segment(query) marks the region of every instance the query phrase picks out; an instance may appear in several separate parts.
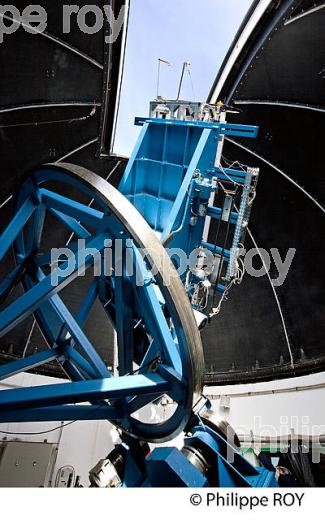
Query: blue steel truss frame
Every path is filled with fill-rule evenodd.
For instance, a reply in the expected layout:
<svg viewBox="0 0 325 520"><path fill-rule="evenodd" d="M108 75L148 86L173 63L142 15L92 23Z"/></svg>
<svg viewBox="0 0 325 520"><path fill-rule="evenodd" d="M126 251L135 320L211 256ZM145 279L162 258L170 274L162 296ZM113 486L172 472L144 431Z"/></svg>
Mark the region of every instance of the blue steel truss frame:
<svg viewBox="0 0 325 520"><path fill-rule="evenodd" d="M33 173L23 185L17 196L15 216L0 238L0 262L13 245L17 264L1 286L0 297L4 297L19 278L22 282L25 292L0 312L0 338L33 313L48 343L49 350L0 366L0 378L4 379L20 372L32 369L52 360L57 360L74 383L2 391L0 397L0 422L40 421L78 419L90 420L96 418L113 420L124 431L156 442L170 437L182 429L191 409L193 386L184 331L173 306L158 288L159 284L149 269L147 259L142 257L135 241L128 245L134 268L131 273L122 271L121 277L100 275L92 281L76 316L72 315L60 295L61 291L84 270L94 265L94 261L100 257L102 262L105 244L120 240L123 259L127 239L134 238L97 193L90 190L85 181L72 175L68 167L42 167ZM119 377L114 377L82 329L97 298L117 330ZM71 258L47 274L51 257L50 253L40 249L47 211L51 213L80 239L84 239L84 246L80 249L77 241L71 244ZM167 393L177 404L175 415L162 424L148 425L133 418L132 413ZM90 207L60 193L62 185L68 191L77 189L82 193L93 197L100 209ZM137 353L138 345L134 345L134 328L140 322L141 335L137 330L137 338L143 342L143 352ZM49 182L56 183L59 191L51 191L46 187ZM134 372L135 352L137 356L137 368ZM87 406L77 404L87 402L93 403ZM144 283L136 284L140 276ZM53 275L58 282L53 286ZM69 264L73 266L67 275Z"/></svg>
<svg viewBox="0 0 325 520"><path fill-rule="evenodd" d="M153 263L139 253L141 229L153 240L147 222L160 238L152 242L157 250L155 258L159 260L164 250L161 243L181 248L188 254L195 248L201 246L205 217L220 218L222 209L207 205L214 188L213 178L225 179L230 177L237 183L245 184L245 175L241 170L228 169L226 173L215 165L216 150L222 136L226 135L255 138L258 127L217 123L173 121L137 118L136 123L143 128L120 185L120 191L130 202L95 175L70 165L45 166L35 171L23 184L17 195L14 217L0 237L0 262L14 249L16 266L0 285L0 301L4 301L18 281L22 281L24 293L0 312L0 338L33 313L50 349L0 367L0 379L37 367L47 362L57 360L73 383L9 390L0 393L0 422L108 419L130 434L152 441L162 441L178 435L190 417L194 391L200 391L203 377L203 361L199 336L192 314L187 311L188 301L177 282L173 291L165 287L161 276L152 274ZM121 277L101 275L93 280L75 316L69 311L60 292L99 258L101 265L107 241L122 240L122 258L127 248L127 239L135 239L132 248L132 265L145 282L139 286L134 275L127 273L123 262ZM100 301L116 330L118 346L118 377L114 377L83 330L95 300ZM81 250L76 239L70 246L71 258L48 273L51 261L50 251L43 251L41 247L48 212L78 239L85 240ZM176 402L176 411L171 418L162 423L150 425L136 419L131 415L165 393ZM94 200L96 209L66 194L78 192ZM140 218L139 233L132 234L130 220ZM129 217L123 220L116 208L120 204L126 207ZM239 214L233 211L229 220L235 225ZM110 198L118 200L114 211ZM103 198L101 190L108 190L109 196ZM58 280L53 286L53 273ZM138 368L134 371L135 360Z"/></svg>

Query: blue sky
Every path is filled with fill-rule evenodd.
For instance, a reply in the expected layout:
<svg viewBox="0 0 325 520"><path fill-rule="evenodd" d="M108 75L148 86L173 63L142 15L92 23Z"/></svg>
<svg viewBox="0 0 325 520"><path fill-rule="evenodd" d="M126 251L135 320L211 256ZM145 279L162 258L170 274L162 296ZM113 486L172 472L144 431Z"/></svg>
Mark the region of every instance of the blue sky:
<svg viewBox="0 0 325 520"><path fill-rule="evenodd" d="M183 62L188 60L191 64L191 72L196 100L205 100L224 57L247 10L253 1L251 0L131 0L131 5L123 84L114 153L130 156L140 130L134 126L134 116L148 116L149 102L156 97L157 71L157 59L162 58L172 63L171 67L161 66L160 94L167 98L176 99ZM184 86L181 97L185 99L194 99L190 80L188 76L184 79Z"/></svg>

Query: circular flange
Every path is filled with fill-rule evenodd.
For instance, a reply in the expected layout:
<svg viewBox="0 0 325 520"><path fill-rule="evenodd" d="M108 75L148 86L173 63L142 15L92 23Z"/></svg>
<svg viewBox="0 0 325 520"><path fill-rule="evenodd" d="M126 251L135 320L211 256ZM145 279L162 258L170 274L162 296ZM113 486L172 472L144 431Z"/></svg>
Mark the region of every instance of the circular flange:
<svg viewBox="0 0 325 520"><path fill-rule="evenodd" d="M61 163L44 165L30 175L17 198L18 207L23 203L26 192L26 184L33 187L35 198L39 197L40 192L49 185L52 191L54 186L76 189L93 199L106 215L110 215L119 229L123 229L138 249L146 251L146 262L154 273L155 284L163 298L163 315L168 326L174 342L175 355L179 357L180 369L179 386L172 370L170 376L173 382L173 395L177 404L176 409L171 417L159 423L148 424L130 415L121 420L114 420L114 424L133 436L153 442L161 442L171 439L181 432L190 418L194 398L202 391L204 368L203 352L200 335L196 323L191 305L182 283L167 253L155 233L136 209L121 193L106 181L87 169L69 164ZM25 260L29 277L23 284L26 290L38 282L30 275L38 252L33 250L32 256ZM22 257L21 240L15 244L17 259ZM37 320L41 328L49 325L43 312L43 320ZM158 360L163 365L168 365L168 358ZM67 371L70 378L75 379L74 373ZM127 402L124 401L125 413L128 414ZM113 231L109 227L103 231ZM157 295L157 303L162 304ZM43 330L45 337L47 330Z"/></svg>

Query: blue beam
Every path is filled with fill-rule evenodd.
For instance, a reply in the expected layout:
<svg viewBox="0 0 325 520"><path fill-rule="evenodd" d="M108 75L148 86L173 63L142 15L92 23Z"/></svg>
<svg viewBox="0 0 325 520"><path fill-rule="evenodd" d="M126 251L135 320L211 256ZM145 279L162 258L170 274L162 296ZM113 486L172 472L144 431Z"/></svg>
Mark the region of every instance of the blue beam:
<svg viewBox="0 0 325 520"><path fill-rule="evenodd" d="M106 235L99 235L89 242L86 247L77 252L74 258L73 266L69 269L69 262L65 262L61 267L56 269L35 286L25 293L3 311L0 316L0 338L12 329L37 309L43 302L47 300L53 295L66 286L79 275L81 268L86 267L93 263L94 259L91 255L86 255L88 249L94 249L100 253L105 246ZM58 284L54 286L52 280L53 275L57 275ZM66 269L69 270L69 275L64 274Z"/></svg>
<svg viewBox="0 0 325 520"><path fill-rule="evenodd" d="M76 369L80 370L83 374L89 378L98 379L98 373L82 355L76 350L72 346L62 347L62 351L67 362L69 361L74 365ZM108 377L110 376L105 376Z"/></svg>
<svg viewBox="0 0 325 520"><path fill-rule="evenodd" d="M33 252L38 250L40 246L41 238L46 215L46 208L43 204L39 204L34 212L27 225L25 229L28 233L25 233L25 255L26 257L30 256Z"/></svg>
<svg viewBox="0 0 325 520"><path fill-rule="evenodd" d="M138 301L139 307L144 313L146 324L154 341L161 351L164 358L164 362L170 365L180 374L182 373L182 364L178 348L175 341L172 336L171 331L168 325L162 308L153 285L153 280L147 280L143 283L138 284L137 289L135 293ZM137 251L134 251L137 262L136 272L139 274L141 271L141 260ZM133 284L137 281L133 279Z"/></svg>
<svg viewBox="0 0 325 520"><path fill-rule="evenodd" d="M234 169L230 168L226 168L214 167L214 168L208 171L208 173L216 174L217 175L226 173L228 175L232 177L238 177L244 179L246 178L247 172L242 170Z"/></svg>
<svg viewBox="0 0 325 520"><path fill-rule="evenodd" d="M70 217L59 211L55 210L51 208L48 210L61 222L65 225L78 237L82 239L87 239L91 237L91 234L74 218Z"/></svg>
<svg viewBox="0 0 325 520"><path fill-rule="evenodd" d="M192 127L198 127L206 129L217 130L224 135L242 137L252 138L256 138L258 133L259 128L256 126L224 123L210 122L194 121L172 120L153 118L135 117L135 125L142 126L147 123L150 123L164 125L185 126Z"/></svg>
<svg viewBox="0 0 325 520"><path fill-rule="evenodd" d="M96 228L100 227L102 225L105 214L89 206L85 205L63 196L43 188L39 188L38 192L41 197L42 202L49 207L58 211L90 226Z"/></svg>
<svg viewBox="0 0 325 520"><path fill-rule="evenodd" d="M162 354L160 348L154 340L152 340L144 357L142 361L138 372L144 374L149 370L150 365L158 358L162 359ZM158 394L155 396L140 396L133 396L128 399L127 409L129 414L130 415L163 395L164 394Z"/></svg>
<svg viewBox="0 0 325 520"><path fill-rule="evenodd" d="M117 335L118 353L118 370L120 376L132 372L133 362L134 357L133 330L134 325L133 320L133 310L132 306L134 302L134 295L130 281L126 278L125 269L125 257L123 260L123 267L124 275L115 277L114 279L115 287L114 297L115 305L115 327Z"/></svg>
<svg viewBox="0 0 325 520"><path fill-rule="evenodd" d="M55 348L41 352L28 357L19 359L5 364L5 365L0 366L0 381L21 372L33 369L45 363L53 360L58 358L61 354L59 350Z"/></svg>
<svg viewBox="0 0 325 520"><path fill-rule="evenodd" d="M230 257L230 250L226 249L223 248L214 244L206 242L202 242L202 247L207 249L210 251L219 255L223 255L225 259L225 260L229 261Z"/></svg>
<svg viewBox="0 0 325 520"><path fill-rule="evenodd" d="M245 179L244 179L241 177L235 177L227 174L227 175L220 173L219 173L215 175L218 180L221 180L229 182L233 181L235 183L243 185L245 183Z"/></svg>
<svg viewBox="0 0 325 520"><path fill-rule="evenodd" d="M221 218L222 214L222 209L217 207L210 206L208 207L207 216L208 216L212 218L219 219ZM238 219L238 213L236 212L231 212L230 217L230 223L232 224L236 224Z"/></svg>
<svg viewBox="0 0 325 520"><path fill-rule="evenodd" d="M37 408L32 408L24 410L15 410L0 412L0 423L5 423L38 422L64 421L99 420L105 420L114 421L123 417L123 410L109 405L104 406L90 405L64 405L62 406L45 407Z"/></svg>
<svg viewBox="0 0 325 520"><path fill-rule="evenodd" d="M68 375L71 380L76 381L83 381L87 378L81 369L74 363L69 359L66 359L62 364L62 366L64 370Z"/></svg>
<svg viewBox="0 0 325 520"><path fill-rule="evenodd" d="M73 343L77 344L85 353L92 364L98 377L109 378L111 374L104 362L75 319L58 295L55 295L50 299L54 309L62 319L73 340ZM61 337L57 339L60 341Z"/></svg>
<svg viewBox="0 0 325 520"><path fill-rule="evenodd" d="M83 301L80 307L76 316L76 321L80 327L83 327L95 302L98 295L98 282L100 281L96 277L91 284Z"/></svg>
<svg viewBox="0 0 325 520"><path fill-rule="evenodd" d="M76 344L82 349L90 361L92 366L80 355L75 350L71 349L70 353L73 357L72 361L76 370L80 369L89 376L94 378L111 377L111 374L103 361L85 334L82 329L82 325L77 322L78 314L75 319L71 313L58 295L54 295L46 301L36 312L42 327L45 332L48 341L52 344L65 345L69 342L72 346ZM39 282L44 280L45 276L41 269L37 269L36 275ZM30 288L33 283L29 276L27 280ZM98 280L95 279L91 286L91 290ZM67 331L71 336L66 340Z"/></svg>
<svg viewBox="0 0 325 520"><path fill-rule="evenodd" d="M13 218L5 230L0 237L0 261L3 259L8 250L24 227L27 222L35 210L36 206L30 197L29 197L16 212Z"/></svg>
<svg viewBox="0 0 325 520"><path fill-rule="evenodd" d="M104 399L116 399L137 394L156 394L162 392L168 392L171 386L166 380L157 374L151 374L149 375L137 375L86 381L59 384L39 386L28 388L4 390L0 392L0 412L7 410L25 409L53 405L57 405L90 401L88 402L98 401Z"/></svg>

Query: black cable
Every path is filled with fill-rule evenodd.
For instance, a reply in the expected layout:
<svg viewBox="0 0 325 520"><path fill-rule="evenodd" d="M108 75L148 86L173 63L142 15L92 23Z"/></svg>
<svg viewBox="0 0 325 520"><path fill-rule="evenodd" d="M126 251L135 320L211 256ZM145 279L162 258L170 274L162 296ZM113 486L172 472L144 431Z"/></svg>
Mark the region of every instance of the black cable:
<svg viewBox="0 0 325 520"><path fill-rule="evenodd" d="M224 254L229 234L230 224L230 216L228 221L222 249L220 256L220 261L217 274L216 282L215 286L212 300L214 304L216 300L216 292L217 294L219 280L221 276L223 265L224 258ZM230 215L232 213L234 205L234 198L232 198L231 206L230 211ZM221 222L222 215L221 213L219 223ZM225 202L225 198L224 200L223 209ZM215 244L215 250L216 248L216 242ZM235 197L236 195L238 193L235 193Z"/></svg>
<svg viewBox="0 0 325 520"><path fill-rule="evenodd" d="M79 418L57 427L47 430L35 432L14 432L4 431L0 430L0 433L4 434L13 435L38 435L50 433L57 430L61 429L67 426L69 426L85 418L104 406L105 405L99 405L94 409L79 417Z"/></svg>

